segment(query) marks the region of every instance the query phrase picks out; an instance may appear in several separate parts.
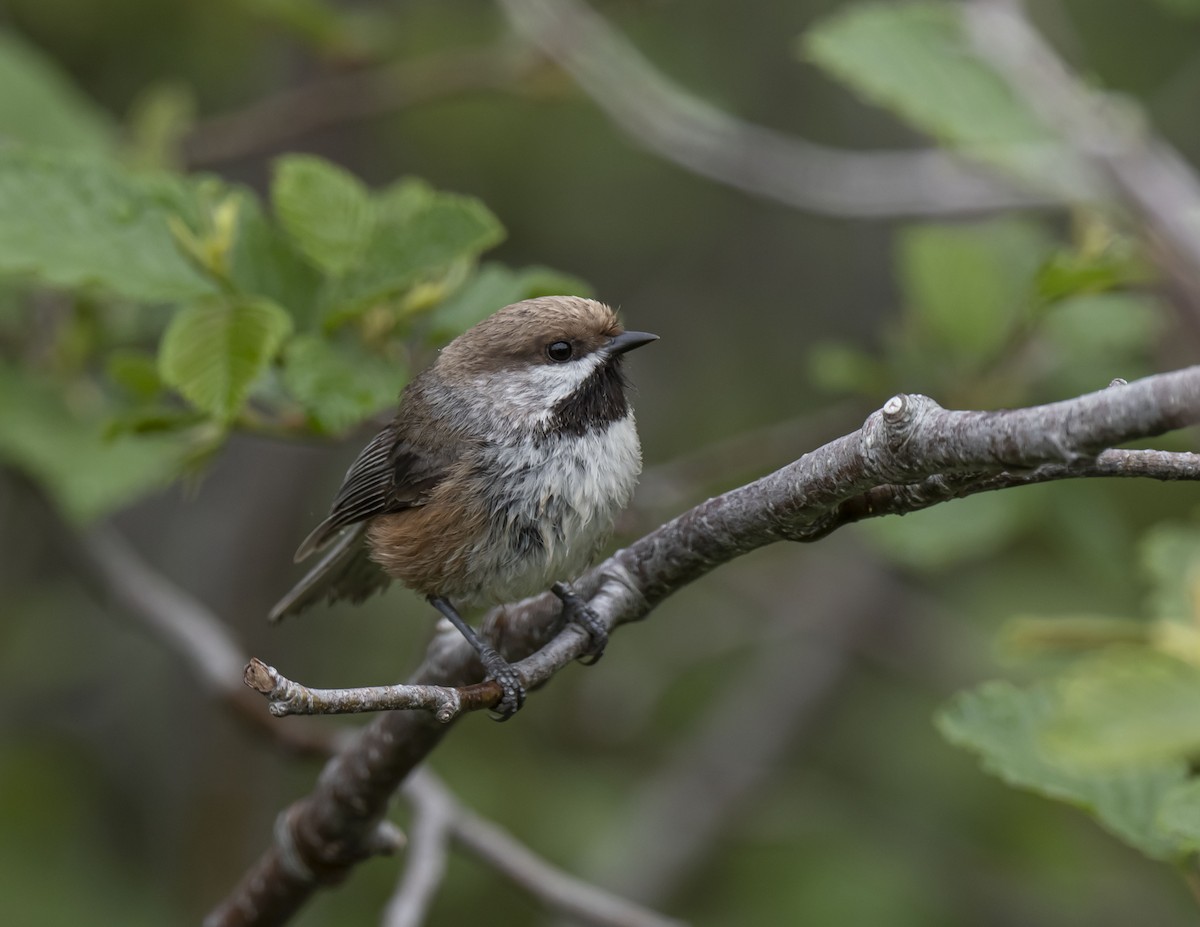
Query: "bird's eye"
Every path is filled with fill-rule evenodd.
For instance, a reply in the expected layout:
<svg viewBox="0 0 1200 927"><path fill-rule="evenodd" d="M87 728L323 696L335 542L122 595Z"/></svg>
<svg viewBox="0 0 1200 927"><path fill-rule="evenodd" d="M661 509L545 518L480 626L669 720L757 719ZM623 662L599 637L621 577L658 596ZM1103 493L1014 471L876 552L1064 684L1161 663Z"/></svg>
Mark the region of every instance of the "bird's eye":
<svg viewBox="0 0 1200 927"><path fill-rule="evenodd" d="M562 363L571 359L573 352L571 344L566 341L557 341L550 344L546 347L546 355L552 361L558 363Z"/></svg>

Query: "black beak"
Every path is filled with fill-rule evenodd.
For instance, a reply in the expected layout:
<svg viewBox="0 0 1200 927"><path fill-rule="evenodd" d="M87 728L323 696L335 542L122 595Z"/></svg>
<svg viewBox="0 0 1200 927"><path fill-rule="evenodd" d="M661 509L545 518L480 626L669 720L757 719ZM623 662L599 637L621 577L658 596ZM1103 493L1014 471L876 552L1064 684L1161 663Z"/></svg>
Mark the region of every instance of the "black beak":
<svg viewBox="0 0 1200 927"><path fill-rule="evenodd" d="M626 331L611 338L605 349L609 355L622 354L649 343L653 341L658 340L659 336L650 333L633 331Z"/></svg>

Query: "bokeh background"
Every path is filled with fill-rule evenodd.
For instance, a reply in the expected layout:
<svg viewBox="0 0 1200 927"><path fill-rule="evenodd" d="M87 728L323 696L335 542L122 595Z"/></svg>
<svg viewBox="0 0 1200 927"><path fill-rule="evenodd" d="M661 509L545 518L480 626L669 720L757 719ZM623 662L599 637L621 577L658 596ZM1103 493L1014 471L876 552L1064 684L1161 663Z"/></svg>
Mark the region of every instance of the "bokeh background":
<svg viewBox="0 0 1200 927"><path fill-rule="evenodd" d="M1055 206L951 216L853 218L797 208L699 176L642 148L487 2L359 2L7 0L0 14L2 34L33 49L122 126L180 125L180 164L265 190L275 155L315 152L379 187L407 174L482 199L509 232L490 257L515 265L542 264L583 278L633 326L662 336L631 360L647 473L623 538L853 429L894 390L927 391L946 406L985 408L1053 399L1183 363L1195 347L1198 321L1144 290L1106 307L1108 324L1060 322L984 353L970 348L972 333L941 341L922 310L940 275L955 300L986 299L1011 276L989 270L987 255L1075 253L1094 228L1088 214ZM1003 622L1019 614L1143 614L1139 540L1154 523L1188 517L1197 497L1187 484L1063 483L956 502L929 513L847 529L813 546L779 545L741 558L674 596L642 624L621 630L598 667L567 669L509 725L471 717L438 749L432 765L464 801L564 868L696 924L1093 925L1194 923L1195 905L1178 874L1121 844L1076 810L1007 787L939 735L932 716L955 692L984 679L1033 673L995 647ZM194 924L267 844L276 812L307 791L319 766L286 756L211 701L182 661L83 581L58 523L24 476L0 475L0 907L8 924ZM149 496L111 519L151 565L217 613L251 654L314 686L395 681L418 662L434 623L427 607L403 591L267 628L263 616L296 576L289 554L326 505L365 433L305 443L235 435L202 476ZM673 81L734 116L825 145L867 152L932 144L795 52L802 32L848 4L828 0L741 4L701 0L618 0L597 8ZM1080 72L1140 104L1155 130L1193 161L1200 159L1200 23L1192 3L1046 0L1033 5L1036 22ZM515 925L551 921L539 905L485 865L456 853L429 923ZM397 860L372 860L296 918L306 926L376 923L401 871ZM392 97L339 79L399 67ZM960 261L921 257L966 242Z"/></svg>

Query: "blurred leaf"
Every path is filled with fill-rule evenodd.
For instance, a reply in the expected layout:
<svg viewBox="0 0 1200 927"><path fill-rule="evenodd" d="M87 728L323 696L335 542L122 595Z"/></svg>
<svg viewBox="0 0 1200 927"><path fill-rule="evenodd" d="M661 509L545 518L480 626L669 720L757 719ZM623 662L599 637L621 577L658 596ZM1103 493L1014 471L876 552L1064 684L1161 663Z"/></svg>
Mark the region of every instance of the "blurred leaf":
<svg viewBox="0 0 1200 927"><path fill-rule="evenodd" d="M366 186L349 172L323 159L309 155L288 155L276 160L271 190L272 206L280 224L303 254L316 266L333 275L342 274L351 266L362 261L374 227L375 215Z"/></svg>
<svg viewBox="0 0 1200 927"><path fill-rule="evenodd" d="M1183 624L1195 628L1200 626L1200 529L1168 524L1152 527L1146 534L1141 545L1142 566L1150 581L1149 605L1151 615L1164 621Z"/></svg>
<svg viewBox="0 0 1200 927"><path fill-rule="evenodd" d="M502 239L505 232L499 222L481 202L473 198L438 192L421 193L417 186L408 185L386 195L380 208L374 234L360 263L332 282L323 302L329 309L326 322L335 324L359 313L372 304L395 296L420 283L435 280L451 272L458 262L473 258Z"/></svg>
<svg viewBox="0 0 1200 927"><path fill-rule="evenodd" d="M1129 247L1114 247L1095 253L1078 250L1065 250L1057 252L1038 272L1036 282L1038 294L1046 301L1056 301L1067 297L1145 284L1152 279L1152 273L1140 254Z"/></svg>
<svg viewBox="0 0 1200 927"><path fill-rule="evenodd" d="M1045 336L1059 344L1072 359L1085 358L1109 364L1145 356L1155 346L1164 326L1162 313L1153 298L1140 294L1120 293L1099 293L1072 297L1055 305L1041 324ZM1096 384L1095 388L1106 386L1107 382Z"/></svg>
<svg viewBox="0 0 1200 927"><path fill-rule="evenodd" d="M886 366L874 357L854 346L839 342L820 342L809 347L806 360L809 376L815 386L827 392L855 394L876 396L887 392L890 379Z"/></svg>
<svg viewBox="0 0 1200 927"><path fill-rule="evenodd" d="M1020 323L1028 317L1031 304L1033 275L1051 249L1049 237L1038 224L1021 220L1006 219L971 225L912 225L901 232L897 244L900 280L908 307L921 333L934 343L957 354L965 354L980 362L996 355Z"/></svg>
<svg viewBox="0 0 1200 927"><path fill-rule="evenodd" d="M1015 96L1004 80L973 53L956 3L919 0L915 2L865 3L847 6L809 30L800 40L800 53L841 79L871 101L889 109L941 142L1030 178L1078 191L1084 171L1061 148L1031 110Z"/></svg>
<svg viewBox="0 0 1200 927"><path fill-rule="evenodd" d="M106 371L109 378L133 396L142 399L152 398L162 390L163 384L158 372L157 359L149 353L132 349L116 349L109 354L106 360Z"/></svg>
<svg viewBox="0 0 1200 927"><path fill-rule="evenodd" d="M98 156L112 153L116 136L115 126L108 115L78 90L54 61L12 32L0 31L0 129L0 139L6 142L20 142L35 146L43 146Z"/></svg>
<svg viewBox="0 0 1200 927"><path fill-rule="evenodd" d="M1064 615L1051 617L1022 616L1005 622L997 636L997 648L1008 657L1026 659L1052 654L1074 655L1120 643L1131 644L1145 644L1150 641L1151 629L1145 622L1097 615Z"/></svg>
<svg viewBox="0 0 1200 927"><path fill-rule="evenodd" d="M100 286L118 295L141 301L182 300L212 293L215 287L178 250L167 227L167 217L185 215L195 222L195 198L188 186L170 177L135 175L116 166L67 154L0 149L0 274L29 275L47 283L66 288Z"/></svg>
<svg viewBox="0 0 1200 927"><path fill-rule="evenodd" d="M42 486L66 516L77 521L89 521L121 508L140 496L169 482L178 472L188 448L178 436L105 440L103 424L108 412L105 408L86 408L76 413L67 403L58 386L0 364L0 448L0 457Z"/></svg>
<svg viewBox="0 0 1200 927"><path fill-rule="evenodd" d="M1090 773L1067 770L1051 762L1042 751L1040 743L1046 724L1056 716L1059 701L1053 687L1046 683L1022 690L1006 682L989 682L972 691L959 694L937 714L937 726L948 741L979 755L985 770L1018 787L1089 810L1109 830L1153 859L1173 859L1183 854L1184 848L1159 830L1156 823L1157 811L1166 794L1188 776L1185 763L1176 760L1118 772Z"/></svg>
<svg viewBox="0 0 1200 927"><path fill-rule="evenodd" d="M1059 704L1044 730L1044 746L1056 761L1087 770L1147 764L1179 759L1200 753L1200 668L1144 647L1114 647L1073 663L1058 680Z"/></svg>
<svg viewBox="0 0 1200 927"><path fill-rule="evenodd" d="M959 15L953 4L938 2L898 2L849 5L808 31L801 41L802 53L876 102L903 115L917 125L945 141L966 145L1046 140L1049 136L1036 118L997 75L971 52Z"/></svg>
<svg viewBox="0 0 1200 927"><path fill-rule="evenodd" d="M103 433L107 440L128 434L141 435L176 431L200 425L208 420L204 414L194 409L160 404L151 404L116 414L108 420ZM190 448L185 463L194 452L196 448ZM200 442L207 446L208 442Z"/></svg>
<svg viewBox="0 0 1200 927"><path fill-rule="evenodd" d="M591 286L578 278L546 268L532 267L516 271L499 264L489 262L480 266L476 273L439 305L433 316L430 337L438 342L451 339L501 308L520 300L547 295L568 295L591 296Z"/></svg>
<svg viewBox="0 0 1200 927"><path fill-rule="evenodd" d="M1029 524L1029 510L1023 497L1009 493L982 493L965 499L955 500L903 516L871 519L860 526L890 559L912 569L933 571L947 568L963 562L982 558L998 552Z"/></svg>
<svg viewBox="0 0 1200 927"><path fill-rule="evenodd" d="M290 342L286 351L283 378L285 387L304 407L315 424L324 432L340 432L396 403L407 378L407 371L403 363L368 354L354 345L332 342L315 335L299 335Z"/></svg>
<svg viewBox="0 0 1200 927"><path fill-rule="evenodd" d="M229 421L240 411L253 382L263 371L291 330L291 321L286 311L268 300L260 298L237 299L213 298L186 306L176 314L164 335L159 356L159 371L164 381L177 389L194 405L223 421Z"/></svg>
<svg viewBox="0 0 1200 927"><path fill-rule="evenodd" d="M1168 791L1158 809L1157 822L1158 828L1182 849L1193 853L1200 850L1200 780L1194 778Z"/></svg>
<svg viewBox="0 0 1200 927"><path fill-rule="evenodd" d="M1158 303L1149 295L1115 292L1075 296L1054 305L1047 310L1039 325L1040 343L1051 350L1046 352L1052 384L1047 387L1055 395L1070 395L1105 388L1116 375L1132 380L1152 372L1154 349L1168 321Z"/></svg>
<svg viewBox="0 0 1200 927"><path fill-rule="evenodd" d="M133 166L144 169L179 169L183 164L181 142L195 121L195 98L189 86L175 82L160 82L151 85L140 93L133 103L127 121L126 161Z"/></svg>

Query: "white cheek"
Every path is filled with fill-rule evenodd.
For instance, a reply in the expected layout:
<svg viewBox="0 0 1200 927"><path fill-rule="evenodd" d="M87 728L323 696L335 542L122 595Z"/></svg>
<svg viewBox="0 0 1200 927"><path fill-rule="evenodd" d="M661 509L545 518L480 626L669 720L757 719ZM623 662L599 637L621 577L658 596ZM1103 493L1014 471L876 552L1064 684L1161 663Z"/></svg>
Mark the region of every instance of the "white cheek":
<svg viewBox="0 0 1200 927"><path fill-rule="evenodd" d="M584 380L593 373L604 358L594 354L566 364L543 364L476 377L472 384L479 396L495 411L508 414L526 424L539 424L548 420L555 405L573 393Z"/></svg>

